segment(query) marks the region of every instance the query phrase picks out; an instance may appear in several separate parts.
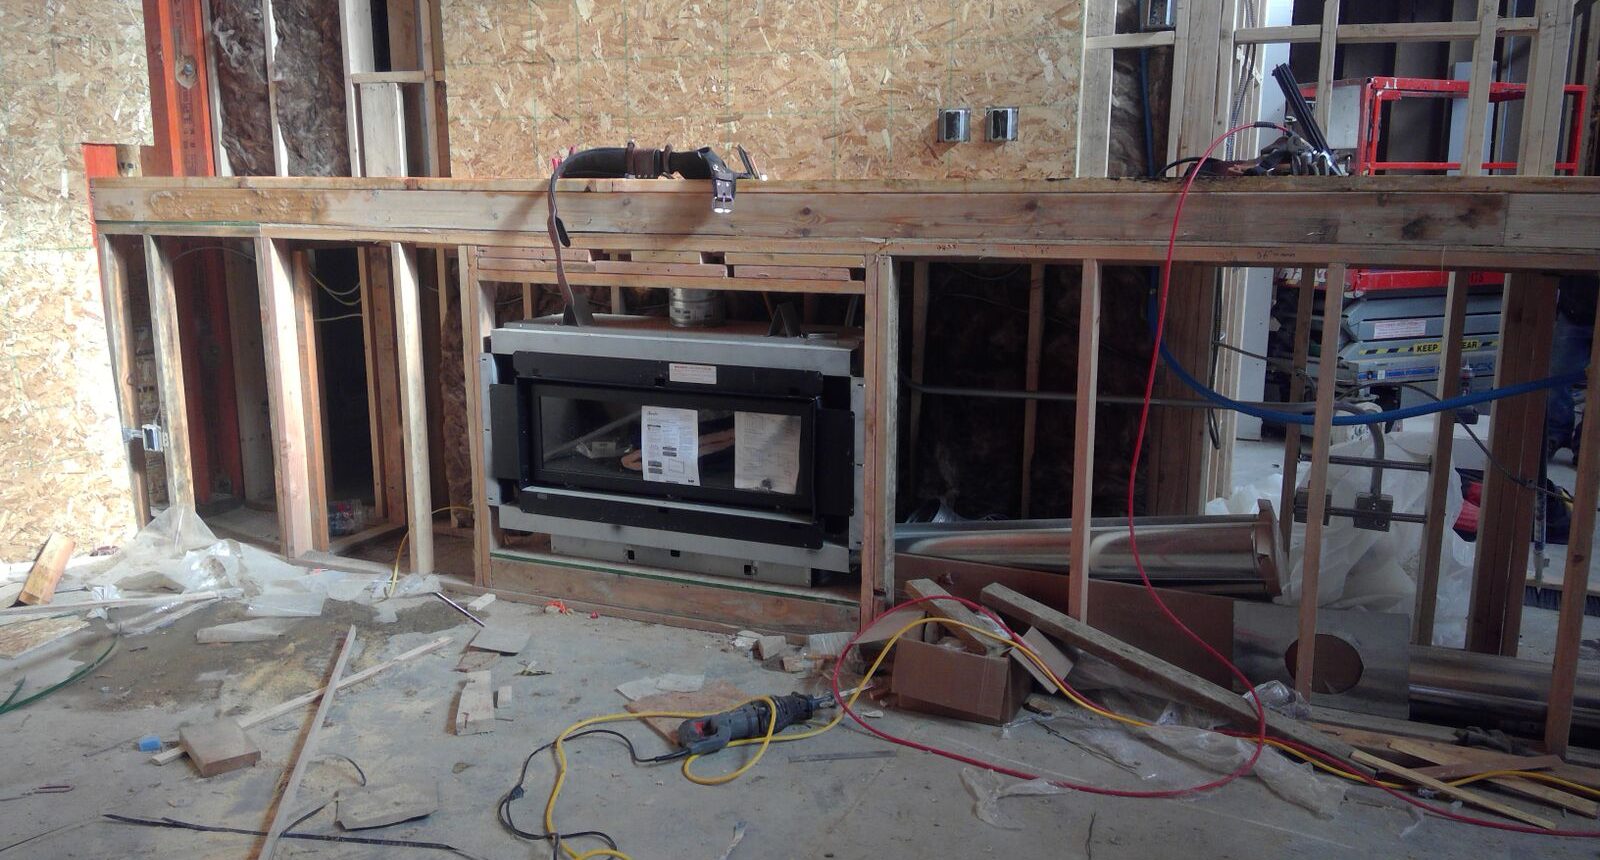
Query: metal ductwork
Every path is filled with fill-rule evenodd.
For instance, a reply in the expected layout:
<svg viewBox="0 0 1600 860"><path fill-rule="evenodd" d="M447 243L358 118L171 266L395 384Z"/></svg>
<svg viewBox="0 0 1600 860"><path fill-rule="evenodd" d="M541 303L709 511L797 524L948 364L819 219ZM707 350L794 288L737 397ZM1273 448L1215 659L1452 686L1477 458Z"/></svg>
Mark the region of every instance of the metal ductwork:
<svg viewBox="0 0 1600 860"><path fill-rule="evenodd" d="M1263 500L1256 515L1137 518L1135 524L1139 555L1154 585L1230 596L1269 597L1281 593L1280 575L1287 573L1287 560L1278 542L1278 529L1271 505ZM1072 525L1069 519L896 524L895 552L1011 567L1056 572L1067 572ZM1139 582L1125 518L1098 518L1091 521L1090 561L1093 578L1113 581Z"/></svg>

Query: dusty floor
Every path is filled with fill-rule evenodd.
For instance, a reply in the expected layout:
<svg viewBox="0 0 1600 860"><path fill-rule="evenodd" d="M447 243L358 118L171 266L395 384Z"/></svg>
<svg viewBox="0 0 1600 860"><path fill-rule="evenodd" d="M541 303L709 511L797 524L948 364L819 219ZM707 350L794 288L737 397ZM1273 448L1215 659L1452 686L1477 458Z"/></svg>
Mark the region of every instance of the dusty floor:
<svg viewBox="0 0 1600 860"><path fill-rule="evenodd" d="M616 684L671 671L727 679L749 693L785 693L796 687L798 677L766 669L720 636L612 619L547 615L532 607L498 601L483 613L496 622L525 625L533 637L523 654L496 661L493 681L516 689L517 718L486 734L455 737L448 728L463 676L453 670L474 628L440 602L423 598L389 624L374 622L370 608L330 602L324 617L299 621L283 639L257 644L195 645L194 630L241 616L237 605L213 605L162 631L124 639L118 652L88 679L0 720L9 741L0 764L0 797L49 783L74 785L72 792L0 803L0 847L63 827L0 856L89 858L253 856L252 837L137 827L104 820L105 812L253 829L265 826L265 812L311 709L303 709L250 731L264 753L256 767L202 780L185 761L157 767L131 745L139 734L173 736L183 723L265 708L320 685L347 624L360 630L352 672L444 634L454 640L442 649L350 689L337 698L300 794L309 804L355 783L354 770L334 754L356 760L374 785L403 780L437 780L441 806L431 817L368 834L447 843L480 858L548 856L546 845L516 840L496 824L495 809L528 752L574 720L622 710ZM672 766L634 767L619 744L599 738L573 742L573 770L557 811L561 828L604 828L635 858L1060 857L1064 858L1259 857L1593 857L1591 844L1477 830L1433 819L1411 830L1414 817L1376 790L1352 789L1332 819L1321 819L1276 797L1253 778L1190 800L1134 800L1076 795L1005 798L1000 807L1019 827L1007 830L979 821L958 764L887 744L843 726L818 738L776 748L746 777L720 788L693 787ZM1129 788L1140 788L1138 777L1028 723L1005 730L890 711L878 722L891 731L1052 775ZM287 841L279 857L445 857L440 851ZM523 827L536 827L552 768L541 756L513 813ZM890 758L794 762L790 756L894 749ZM76 657L87 660L104 647L99 626L76 637ZM664 744L641 725L620 726L650 755ZM338 833L330 807L298 828L307 833ZM700 765L731 768L745 753L733 750ZM50 659L29 670L36 684L48 681ZM742 821L746 835L731 854L724 855ZM526 661L549 675L517 675Z"/></svg>

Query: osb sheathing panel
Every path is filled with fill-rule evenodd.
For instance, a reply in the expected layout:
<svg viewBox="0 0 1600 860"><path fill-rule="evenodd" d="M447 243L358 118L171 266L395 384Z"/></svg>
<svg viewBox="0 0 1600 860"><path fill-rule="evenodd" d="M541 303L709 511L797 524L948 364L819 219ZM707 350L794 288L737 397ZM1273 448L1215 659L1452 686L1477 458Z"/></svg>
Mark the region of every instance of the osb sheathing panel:
<svg viewBox="0 0 1600 860"><path fill-rule="evenodd" d="M551 157L571 146L617 145L632 137L642 145L714 146L728 156L736 143L749 148L763 171L775 178L1034 178L1072 175L1080 53L1081 0L804 0L729 4L684 0L442 0L453 174L465 177L543 175ZM974 142L954 146L935 143L934 119L941 105L972 108ZM981 115L987 106L1020 107L1020 140L1002 145L982 142Z"/></svg>
<svg viewBox="0 0 1600 860"><path fill-rule="evenodd" d="M103 0L97 3L0 0L0 207L0 427L0 561L29 560L52 530L70 536L84 549L121 540L131 525L131 509L107 350L97 266L92 244L80 142L150 143L151 131L141 6L138 0Z"/></svg>

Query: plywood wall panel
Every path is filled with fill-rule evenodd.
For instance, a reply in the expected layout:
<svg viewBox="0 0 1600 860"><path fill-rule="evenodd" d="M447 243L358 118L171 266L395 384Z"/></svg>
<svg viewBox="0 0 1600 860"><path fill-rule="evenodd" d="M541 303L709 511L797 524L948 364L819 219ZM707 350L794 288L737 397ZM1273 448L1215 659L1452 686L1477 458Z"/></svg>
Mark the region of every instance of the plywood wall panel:
<svg viewBox="0 0 1600 860"><path fill-rule="evenodd" d="M925 4L906 0L804 0L732 4L687 0L444 0L444 40L454 176L545 176L550 157L571 147L620 145L631 137L646 146L713 146L730 158L735 143L749 148L763 171L776 178L1038 178L1071 174L1079 57L1080 0L951 0ZM940 105L972 108L976 140L957 147L934 143L934 113ZM1021 107L1021 141L1000 145L982 142L980 115L990 105Z"/></svg>
<svg viewBox="0 0 1600 860"><path fill-rule="evenodd" d="M122 539L132 523L126 465L122 457L80 147L82 142L149 143L151 136L143 25L139 0L109 0L97 3L0 3L0 142L0 427L0 562L29 560L52 531L71 537L83 551Z"/></svg>

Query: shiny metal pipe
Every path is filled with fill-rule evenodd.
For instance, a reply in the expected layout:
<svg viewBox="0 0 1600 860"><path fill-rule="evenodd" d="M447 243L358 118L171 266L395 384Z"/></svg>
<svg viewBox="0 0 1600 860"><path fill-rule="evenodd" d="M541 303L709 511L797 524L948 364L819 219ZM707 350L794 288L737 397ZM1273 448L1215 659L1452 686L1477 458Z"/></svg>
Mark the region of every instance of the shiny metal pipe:
<svg viewBox="0 0 1600 860"><path fill-rule="evenodd" d="M1504 721L1541 724L1545 718L1550 685L1551 666L1546 663L1510 657L1427 646L1412 646L1410 658L1410 696L1414 705L1449 713L1461 722L1485 726ZM1600 676L1592 672L1580 672L1575 691L1573 720L1575 727L1600 732Z"/></svg>
<svg viewBox="0 0 1600 860"><path fill-rule="evenodd" d="M1287 562L1278 541L1277 523L1270 503L1261 500L1257 515L1180 517L1146 517L1135 520L1139 554L1148 575L1158 585L1219 594L1276 596L1280 591L1280 572L1287 573ZM1066 572L1072 528L1070 520L1032 520L897 524L895 528L895 552L1056 572ZM1091 575L1098 580L1139 581L1125 518L1099 518L1092 520L1089 553Z"/></svg>

